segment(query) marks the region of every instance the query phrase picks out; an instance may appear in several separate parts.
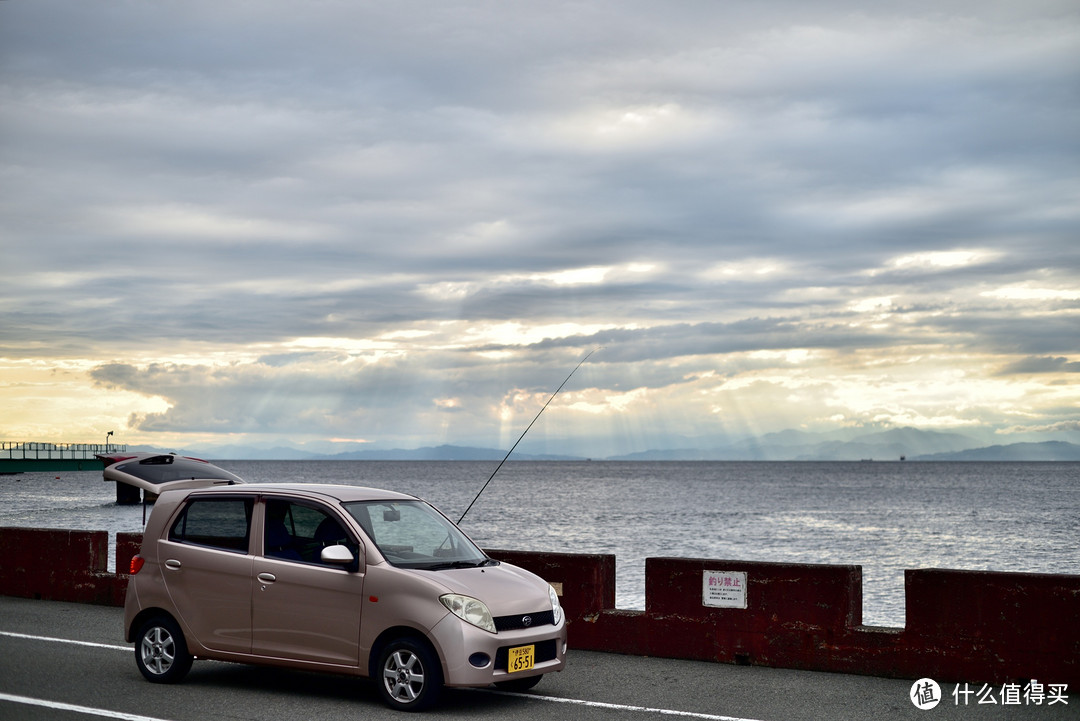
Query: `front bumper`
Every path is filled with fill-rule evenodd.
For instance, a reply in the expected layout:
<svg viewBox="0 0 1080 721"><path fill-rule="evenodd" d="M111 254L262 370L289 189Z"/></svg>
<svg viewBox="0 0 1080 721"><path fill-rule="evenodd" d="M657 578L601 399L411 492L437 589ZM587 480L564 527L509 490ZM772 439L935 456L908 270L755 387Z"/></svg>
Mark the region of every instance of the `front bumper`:
<svg viewBox="0 0 1080 721"><path fill-rule="evenodd" d="M565 665L567 632L564 619L557 625L548 625L535 628L504 631L493 634L476 627L449 613L430 632L444 666L444 683L448 686L481 687L494 683L544 674L563 670ZM535 645L535 663L532 669L511 673L506 670L508 649L527 645Z"/></svg>

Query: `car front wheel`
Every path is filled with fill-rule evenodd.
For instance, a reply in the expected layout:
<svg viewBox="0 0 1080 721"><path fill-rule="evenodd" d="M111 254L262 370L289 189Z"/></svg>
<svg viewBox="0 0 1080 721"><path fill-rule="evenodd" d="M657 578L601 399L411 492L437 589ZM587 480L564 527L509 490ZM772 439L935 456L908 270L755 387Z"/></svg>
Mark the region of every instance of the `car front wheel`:
<svg viewBox="0 0 1080 721"><path fill-rule="evenodd" d="M182 680L192 665L193 658L188 651L183 635L177 624L170 617L154 617L142 625L135 639L136 663L141 673L147 680L157 683L174 683Z"/></svg>
<svg viewBox="0 0 1080 721"><path fill-rule="evenodd" d="M441 691L443 681L441 667L435 653L425 644L415 639L403 638L389 643L380 656L379 667L379 688L384 701L392 708L407 711L417 711L428 708L435 703Z"/></svg>

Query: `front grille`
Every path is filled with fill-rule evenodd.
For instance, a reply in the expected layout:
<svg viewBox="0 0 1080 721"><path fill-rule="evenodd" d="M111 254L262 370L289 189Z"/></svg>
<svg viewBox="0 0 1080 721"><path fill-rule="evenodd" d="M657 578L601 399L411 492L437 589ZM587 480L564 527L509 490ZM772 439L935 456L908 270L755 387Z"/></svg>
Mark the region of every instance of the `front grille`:
<svg viewBox="0 0 1080 721"><path fill-rule="evenodd" d="M556 659L557 657L557 639L550 639L545 641L540 641L535 644L534 662L538 664ZM494 668L497 670L506 671L508 666L509 646L499 648L496 654Z"/></svg>
<svg viewBox="0 0 1080 721"><path fill-rule="evenodd" d="M553 611L549 610L535 613L512 615L493 618L497 632L534 628L547 625L554 625L554 615ZM528 624L524 619L529 618Z"/></svg>

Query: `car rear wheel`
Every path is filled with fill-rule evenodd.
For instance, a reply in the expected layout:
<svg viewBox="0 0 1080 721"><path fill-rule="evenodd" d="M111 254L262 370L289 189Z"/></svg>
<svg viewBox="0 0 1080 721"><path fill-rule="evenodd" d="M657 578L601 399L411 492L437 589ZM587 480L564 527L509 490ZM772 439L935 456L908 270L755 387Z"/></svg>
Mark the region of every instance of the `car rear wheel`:
<svg viewBox="0 0 1080 721"><path fill-rule="evenodd" d="M141 673L147 680L157 683L174 683L182 680L191 667L193 658L188 651L183 635L177 624L171 618L159 616L151 619L142 625L135 639L136 663Z"/></svg>
<svg viewBox="0 0 1080 721"><path fill-rule="evenodd" d="M380 655L379 668L379 688L384 701L392 708L408 711L417 711L428 708L438 699L443 683L441 666L436 655L426 644L414 639L402 638L389 643Z"/></svg>

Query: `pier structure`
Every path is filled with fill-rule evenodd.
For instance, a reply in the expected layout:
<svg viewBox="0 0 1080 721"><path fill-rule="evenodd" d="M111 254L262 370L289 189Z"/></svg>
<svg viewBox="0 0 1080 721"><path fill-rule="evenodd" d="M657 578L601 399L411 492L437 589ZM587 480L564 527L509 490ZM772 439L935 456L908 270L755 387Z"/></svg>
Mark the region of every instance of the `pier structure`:
<svg viewBox="0 0 1080 721"><path fill-rule="evenodd" d="M1080 575L921 569L905 571L906 625L902 628L863 626L861 566L756 562L718 559L646 558L646 602L644 611L615 609L615 555L489 550L489 555L539 574L557 589L567 618L569 647L582 650L907 679L933 678L940 681L1012 684L1020 680L1080 687ZM107 571L109 532L0 527L0 595L122 606L130 561L141 546L141 534L117 533L114 573Z"/></svg>
<svg viewBox="0 0 1080 721"><path fill-rule="evenodd" d="M109 443L97 444L75 443L11 442L0 442L0 474L13 474L26 472L83 471L102 470L106 465L97 455L126 452L126 445Z"/></svg>

